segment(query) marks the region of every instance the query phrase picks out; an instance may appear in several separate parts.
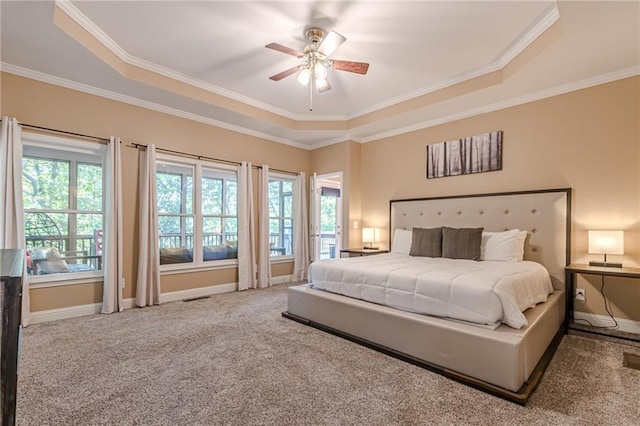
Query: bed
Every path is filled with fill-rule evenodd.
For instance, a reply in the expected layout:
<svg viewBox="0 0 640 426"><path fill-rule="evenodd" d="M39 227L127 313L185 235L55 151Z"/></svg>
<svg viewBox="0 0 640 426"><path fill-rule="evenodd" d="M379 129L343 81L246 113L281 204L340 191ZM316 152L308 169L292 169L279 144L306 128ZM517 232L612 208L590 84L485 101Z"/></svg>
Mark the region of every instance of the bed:
<svg viewBox="0 0 640 426"><path fill-rule="evenodd" d="M312 283L288 288L288 308L283 316L337 335L423 367L519 404L525 404L537 386L565 330L567 304L564 267L570 262L570 215L571 189L557 189L447 197L394 200L390 201L390 219L389 234L393 239L397 231L407 231L415 228L434 229L445 227L453 229L480 228L484 231L503 232L511 230L526 230L522 254L523 264L542 265L546 271L548 290L542 299L524 307L520 317L506 318L503 312L498 312L499 322L490 311L488 318L463 317L476 300L485 298L495 305L498 283L487 284L489 291L485 294L467 294L461 298L467 305L462 308L436 303L435 315L421 314L415 293L407 296L407 288L414 287L433 292L434 284L429 279L429 265L416 273L412 258L404 253L345 259L317 264L311 268ZM470 275L456 286L446 289L450 293L474 287L477 277ZM490 261L465 261L469 270L482 270ZM451 312L465 312L461 319ZM420 285L417 276L427 280ZM349 264L348 273L340 269ZM508 304L499 309L509 309Z"/></svg>

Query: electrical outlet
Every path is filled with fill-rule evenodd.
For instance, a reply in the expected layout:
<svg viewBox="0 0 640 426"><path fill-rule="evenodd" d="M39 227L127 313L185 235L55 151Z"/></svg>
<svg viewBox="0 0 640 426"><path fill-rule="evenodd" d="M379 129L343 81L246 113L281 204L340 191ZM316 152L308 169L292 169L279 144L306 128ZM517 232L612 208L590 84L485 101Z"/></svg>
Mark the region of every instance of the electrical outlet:
<svg viewBox="0 0 640 426"><path fill-rule="evenodd" d="M585 301L586 299L586 293L585 289L577 288L575 292L575 299L581 301Z"/></svg>

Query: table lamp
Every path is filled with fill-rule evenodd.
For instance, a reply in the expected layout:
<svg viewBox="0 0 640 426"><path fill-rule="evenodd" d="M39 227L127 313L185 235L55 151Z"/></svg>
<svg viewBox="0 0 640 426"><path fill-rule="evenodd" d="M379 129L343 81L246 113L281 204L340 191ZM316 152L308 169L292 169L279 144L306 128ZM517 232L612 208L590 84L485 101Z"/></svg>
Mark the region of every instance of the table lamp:
<svg viewBox="0 0 640 426"><path fill-rule="evenodd" d="M622 268L622 263L613 263L607 262L607 254L620 255L624 254L624 240L623 231L588 231L588 254L604 254L604 262L589 262L589 266L614 267Z"/></svg>
<svg viewBox="0 0 640 426"><path fill-rule="evenodd" d="M377 250L379 247L373 247L373 243L380 242L379 229L377 228L362 228L362 242L369 245L366 245L362 248L369 250Z"/></svg>

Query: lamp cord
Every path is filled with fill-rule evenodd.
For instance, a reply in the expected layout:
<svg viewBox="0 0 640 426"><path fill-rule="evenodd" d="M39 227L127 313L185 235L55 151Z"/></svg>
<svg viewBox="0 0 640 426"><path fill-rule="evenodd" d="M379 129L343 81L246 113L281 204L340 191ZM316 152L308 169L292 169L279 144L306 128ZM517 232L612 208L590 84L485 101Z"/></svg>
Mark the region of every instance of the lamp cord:
<svg viewBox="0 0 640 426"><path fill-rule="evenodd" d="M614 325L602 326L596 326L586 319L574 319L574 321L582 321L586 323L593 328L600 329L611 329L620 327L612 313L613 309L611 306L611 303L607 298L604 291L605 285L605 277L603 274L601 277L601 287L600 292L603 298L606 311L614 323Z"/></svg>

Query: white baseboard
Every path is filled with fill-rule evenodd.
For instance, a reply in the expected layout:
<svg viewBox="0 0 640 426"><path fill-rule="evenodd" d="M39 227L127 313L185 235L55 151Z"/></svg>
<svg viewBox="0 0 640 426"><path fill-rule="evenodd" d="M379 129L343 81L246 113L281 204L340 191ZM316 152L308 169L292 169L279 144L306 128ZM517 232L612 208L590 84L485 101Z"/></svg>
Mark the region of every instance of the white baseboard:
<svg viewBox="0 0 640 426"><path fill-rule="evenodd" d="M160 304L164 303L189 299L204 297L212 295L237 291L237 283L229 283L210 286L178 291L160 294Z"/></svg>
<svg viewBox="0 0 640 426"><path fill-rule="evenodd" d="M34 324L47 322L70 318L98 314L101 312L102 303L96 303L94 304L80 305L41 311L31 312L30 320L30 324ZM160 294L160 304L164 303L196 298L237 291L237 283L222 284ZM291 281L291 275L272 277L271 284L274 285L285 283ZM123 299L123 306L125 310L136 307L134 298Z"/></svg>
<svg viewBox="0 0 640 426"><path fill-rule="evenodd" d="M289 282L291 281L292 275L282 275L284 276L272 277L271 282L270 280L271 285L275 285Z"/></svg>
<svg viewBox="0 0 640 426"><path fill-rule="evenodd" d="M95 303L93 304L80 305L62 308L31 312L29 324L34 324L47 322L70 318L97 314L101 312L102 303Z"/></svg>
<svg viewBox="0 0 640 426"><path fill-rule="evenodd" d="M614 325L613 321L610 316L574 311L574 319L582 319L588 321L595 326L610 326ZM640 321L636 321L622 318L615 318L619 325L617 330L625 332L636 333L640 333Z"/></svg>

